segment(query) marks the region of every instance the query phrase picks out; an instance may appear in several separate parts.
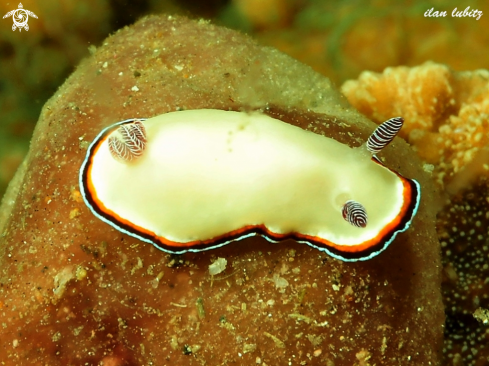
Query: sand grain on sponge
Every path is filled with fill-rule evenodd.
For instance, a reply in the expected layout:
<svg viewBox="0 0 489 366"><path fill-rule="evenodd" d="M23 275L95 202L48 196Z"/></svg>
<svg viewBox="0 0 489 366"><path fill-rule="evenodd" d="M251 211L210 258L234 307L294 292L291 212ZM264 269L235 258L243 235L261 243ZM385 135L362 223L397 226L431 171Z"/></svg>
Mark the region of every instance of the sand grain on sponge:
<svg viewBox="0 0 489 366"><path fill-rule="evenodd" d="M436 364L439 359L443 319L440 291L440 262L435 230L431 183L405 142L397 138L382 154L386 164L423 185L423 202L410 230L398 236L389 249L369 262L343 263L309 247L292 241L275 245L256 237L216 250L174 257L116 231L95 217L82 202L78 188L78 171L90 142L103 127L126 118L147 117L181 109L217 108L238 110L260 108L275 117L356 147L363 143L375 125L353 110L324 77L273 49L263 48L239 33L204 22L163 16L145 18L108 38L89 59L84 61L44 107L25 162L11 185L2 206L0 249L0 308L2 315L0 358L3 365L46 364L160 365L247 364L375 365ZM226 269L212 277L208 267L219 258L227 259Z"/></svg>

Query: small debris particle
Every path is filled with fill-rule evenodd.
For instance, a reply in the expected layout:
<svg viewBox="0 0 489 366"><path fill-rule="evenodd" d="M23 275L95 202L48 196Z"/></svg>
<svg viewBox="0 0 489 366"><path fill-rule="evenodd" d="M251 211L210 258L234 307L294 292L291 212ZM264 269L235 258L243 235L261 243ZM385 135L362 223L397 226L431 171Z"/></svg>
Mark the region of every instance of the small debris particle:
<svg viewBox="0 0 489 366"><path fill-rule="evenodd" d="M60 272L55 275L54 280L54 289L53 287L54 301L55 301L59 300L63 295L66 289L67 283L74 277L73 268L70 266L66 266L68 267L63 268Z"/></svg>
<svg viewBox="0 0 489 366"><path fill-rule="evenodd" d="M273 335L267 332L264 332L263 334L268 337L272 339L277 347L281 348L285 348L285 346L284 342L280 340L280 339Z"/></svg>
<svg viewBox="0 0 489 366"><path fill-rule="evenodd" d="M434 169L434 165L432 164L424 164L423 166L423 170L427 173L431 175Z"/></svg>
<svg viewBox="0 0 489 366"><path fill-rule="evenodd" d="M196 302L197 310L199 318L202 319L205 317L205 311L203 303L203 299L202 298L198 298Z"/></svg>
<svg viewBox="0 0 489 366"><path fill-rule="evenodd" d="M87 150L90 145L90 142L88 141L81 141L79 144L80 149L85 150ZM80 198L81 200L81 196L80 194ZM76 202L80 202L82 201L78 201Z"/></svg>
<svg viewBox="0 0 489 366"><path fill-rule="evenodd" d="M171 305L177 307L186 308L187 306L188 305L182 304L181 304L170 302Z"/></svg>
<svg viewBox="0 0 489 366"><path fill-rule="evenodd" d="M193 354L195 354L197 352L202 348L201 345L192 345L191 348Z"/></svg>
<svg viewBox="0 0 489 366"><path fill-rule="evenodd" d="M184 263L184 261L181 255L175 254L171 254L169 257L169 261L166 266L170 268L176 268L182 266Z"/></svg>
<svg viewBox="0 0 489 366"><path fill-rule="evenodd" d="M371 358L371 354L367 350L363 349L362 350L355 354L355 356L361 365L364 366L368 365L367 361Z"/></svg>
<svg viewBox="0 0 489 366"><path fill-rule="evenodd" d="M220 326L225 329L231 332L234 332L235 330L235 329L234 325L226 320L226 321L220 323Z"/></svg>
<svg viewBox="0 0 489 366"><path fill-rule="evenodd" d="M171 337L171 340L170 345L173 350L177 350L179 347L177 339L177 338L175 335Z"/></svg>
<svg viewBox="0 0 489 366"><path fill-rule="evenodd" d="M158 274L151 282L152 287L155 289L158 287L159 283L164 276L164 272L162 271L161 270Z"/></svg>
<svg viewBox="0 0 489 366"><path fill-rule="evenodd" d="M314 357L318 357L322 354L322 350L320 349L316 349L313 353Z"/></svg>
<svg viewBox="0 0 489 366"><path fill-rule="evenodd" d="M245 343L243 347L243 352L244 354L254 352L256 350L257 346L256 344L247 344Z"/></svg>
<svg viewBox="0 0 489 366"><path fill-rule="evenodd" d="M128 326L126 320L125 320L121 318L116 319L118 320L118 325L119 329L126 329Z"/></svg>
<svg viewBox="0 0 489 366"><path fill-rule="evenodd" d="M136 92L140 90L139 89L136 85L132 87L131 90L132 91Z"/></svg>
<svg viewBox="0 0 489 366"><path fill-rule="evenodd" d="M69 216L70 219L73 219L81 215L80 209L79 208L75 208L71 210Z"/></svg>
<svg viewBox="0 0 489 366"><path fill-rule="evenodd" d="M291 313L293 314L289 314L288 317L294 319L298 321L304 321L305 323L310 324L312 321L312 319L304 315L295 313Z"/></svg>
<svg viewBox="0 0 489 366"><path fill-rule="evenodd" d="M299 303L302 303L304 300L306 293L306 288L302 288L299 292L297 296L297 299Z"/></svg>
<svg viewBox="0 0 489 366"><path fill-rule="evenodd" d="M273 282L274 282L276 288L285 288L289 285L288 281L284 278L280 277L278 274L274 274L273 278Z"/></svg>
<svg viewBox="0 0 489 366"><path fill-rule="evenodd" d="M83 325L78 327L77 327L73 330L73 334L76 336L78 336L81 332L83 330L84 326Z"/></svg>
<svg viewBox="0 0 489 366"><path fill-rule="evenodd" d="M133 267L131 270L131 275L134 275L135 272L140 269L143 268L143 262L141 258L139 257L137 257L137 262Z"/></svg>
<svg viewBox="0 0 489 366"><path fill-rule="evenodd" d="M227 260L225 258L221 258L219 257L210 265L209 266L209 273L211 276L216 275L223 272L226 268L227 264Z"/></svg>
<svg viewBox="0 0 489 366"><path fill-rule="evenodd" d="M83 201L83 199L81 195L80 191L74 188L73 187L70 193L70 199L78 203L82 203Z"/></svg>
<svg viewBox="0 0 489 366"><path fill-rule="evenodd" d="M87 275L87 271L82 267L78 266L75 273L76 279L77 280L79 281L85 279Z"/></svg>
<svg viewBox="0 0 489 366"><path fill-rule="evenodd" d="M192 349L189 345L185 344L182 348L183 353L184 355L188 355L192 354Z"/></svg>
<svg viewBox="0 0 489 366"><path fill-rule="evenodd" d="M384 336L382 340L381 351L382 355L384 355L387 348L387 338L385 337Z"/></svg>
<svg viewBox="0 0 489 366"><path fill-rule="evenodd" d="M323 339L323 337L319 335L309 334L306 337L311 343L315 347L320 345L322 343Z"/></svg>
<svg viewBox="0 0 489 366"><path fill-rule="evenodd" d="M56 332L52 337L52 341L55 342L59 341L61 338L61 334L60 332Z"/></svg>
<svg viewBox="0 0 489 366"><path fill-rule="evenodd" d="M484 324L487 325L489 324L489 311L488 309L478 308L474 313L473 315L475 319Z"/></svg>

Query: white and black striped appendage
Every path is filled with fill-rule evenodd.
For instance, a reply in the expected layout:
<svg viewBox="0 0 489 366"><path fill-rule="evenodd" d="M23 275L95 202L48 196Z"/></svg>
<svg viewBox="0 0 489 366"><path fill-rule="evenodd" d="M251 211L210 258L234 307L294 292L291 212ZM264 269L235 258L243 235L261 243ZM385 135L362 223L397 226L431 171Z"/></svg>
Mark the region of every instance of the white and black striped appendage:
<svg viewBox="0 0 489 366"><path fill-rule="evenodd" d="M146 146L147 139L146 138L146 131L142 122L138 120L134 120L136 121L121 125L113 135L109 137L108 141L109 149L113 157L116 159L124 161L131 161L141 156Z"/></svg>
<svg viewBox="0 0 489 366"><path fill-rule="evenodd" d="M372 154L376 154L379 152L391 142L403 126L404 121L402 117L396 117L388 120L379 125L375 130L370 136L367 141L367 148Z"/></svg>
<svg viewBox="0 0 489 366"><path fill-rule="evenodd" d="M343 218L352 225L357 227L364 228L367 226L367 213L365 208L359 203L353 200L348 200L344 205L342 211Z"/></svg>

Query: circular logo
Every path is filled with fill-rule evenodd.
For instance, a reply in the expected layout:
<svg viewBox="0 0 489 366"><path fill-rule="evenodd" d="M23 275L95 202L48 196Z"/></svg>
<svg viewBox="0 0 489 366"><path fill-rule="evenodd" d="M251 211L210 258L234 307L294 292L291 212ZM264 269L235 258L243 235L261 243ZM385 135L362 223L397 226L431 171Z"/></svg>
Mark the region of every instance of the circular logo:
<svg viewBox="0 0 489 366"><path fill-rule="evenodd" d="M9 12L3 16L4 19L8 17L12 16L13 21L12 30L14 31L18 28L20 32L21 31L23 27L27 32L29 29L28 22L29 16L31 16L37 19L37 15L32 12L28 10L23 9L23 6L20 2L18 8Z"/></svg>
<svg viewBox="0 0 489 366"><path fill-rule="evenodd" d="M16 9L13 14L13 19L14 25L13 23L12 29L15 31L16 27L21 28L25 28L27 31L29 28L27 23L28 21L28 14L26 10L19 8L21 9Z"/></svg>

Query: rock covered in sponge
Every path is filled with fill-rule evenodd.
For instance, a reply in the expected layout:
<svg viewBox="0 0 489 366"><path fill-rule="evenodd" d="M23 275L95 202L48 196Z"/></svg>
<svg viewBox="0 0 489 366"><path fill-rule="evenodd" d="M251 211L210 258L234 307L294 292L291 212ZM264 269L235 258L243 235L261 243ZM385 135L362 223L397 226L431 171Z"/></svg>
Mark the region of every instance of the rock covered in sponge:
<svg viewBox="0 0 489 366"><path fill-rule="evenodd" d="M181 109L217 108L238 110L257 109L294 124L356 147L366 140L374 125L348 106L326 79L274 49L263 48L239 33L203 22L165 16L148 17L108 38L92 57L84 61L44 107L28 155L8 191L2 206L0 249L0 305L4 321L0 331L0 359L6 366L35 362L45 364L98 364L109 365L170 363L174 365L224 364L228 363L273 365L287 363L344 365L438 363L443 317L440 293L439 260L430 183L407 145L398 138L382 153L386 164L423 184L423 202L410 230L400 235L387 251L368 262L342 263L319 251L291 241L275 245L255 237L212 251L172 256L116 231L95 217L84 205L78 189L78 171L90 142L104 126L132 117L147 117ZM228 262L222 272L211 275L208 267L223 257Z"/></svg>

